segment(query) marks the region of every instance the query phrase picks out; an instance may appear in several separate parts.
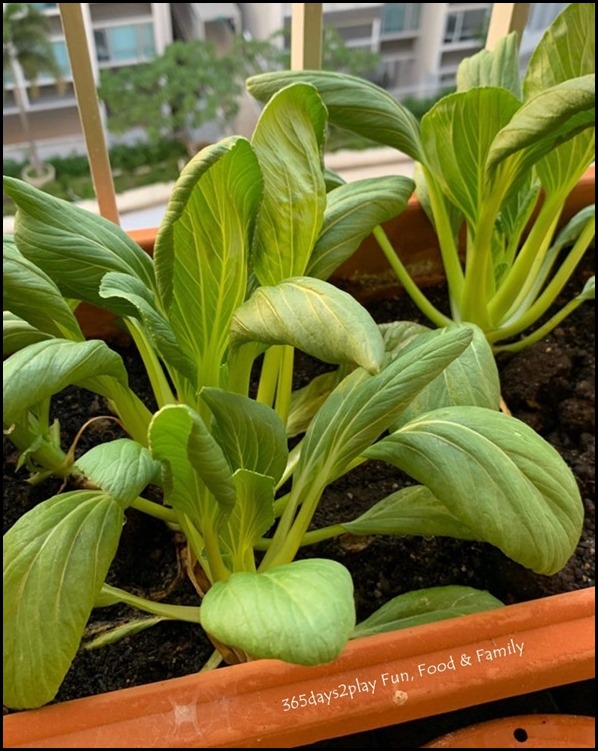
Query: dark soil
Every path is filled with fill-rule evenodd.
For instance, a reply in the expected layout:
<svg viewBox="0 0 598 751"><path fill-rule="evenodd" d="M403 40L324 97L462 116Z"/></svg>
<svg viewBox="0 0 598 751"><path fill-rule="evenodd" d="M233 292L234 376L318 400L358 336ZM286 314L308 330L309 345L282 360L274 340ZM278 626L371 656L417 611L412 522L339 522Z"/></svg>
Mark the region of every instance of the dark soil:
<svg viewBox="0 0 598 751"><path fill-rule="evenodd" d="M429 586L461 584L487 590L508 604L594 585L595 370L594 305L585 303L545 340L519 354L498 357L504 398L514 416L531 425L559 451L577 478L586 513L584 531L575 553L563 571L551 577L537 575L512 562L493 546L442 538L337 538L301 552L305 556L331 557L342 562L353 573L359 621L397 594ZM80 650L55 700L61 701L197 672L213 650L199 629L188 624L165 623L97 651ZM167 593L166 602L196 605L198 597L186 577L180 576L172 535L162 523L129 509L119 549L108 580L132 592L157 599ZM414 748L445 732L483 719L532 712L567 712L594 715L593 681L438 717L348 738L327 741L315 746ZM412 481L387 464L371 461L328 487L314 522L317 527L353 518L385 496ZM60 490L60 483L52 480L34 488L26 483L26 471L15 472L17 454L5 438L4 445L4 530L10 527L22 513ZM53 401L54 415L59 417L65 446L70 444L81 425L90 417L109 414L99 397L71 387ZM378 322L406 319L421 320L421 316L404 295L366 305ZM77 455L99 442L120 434L115 422L101 419L85 431L78 445ZM131 347L115 346L125 359L133 386L142 399L147 392L143 369ZM119 620L131 612L121 606L95 611L91 622ZM298 355L298 383L310 379L320 367L309 358ZM573 288L580 289L593 267L593 257L578 272ZM443 289L426 290L438 306L445 307Z"/></svg>

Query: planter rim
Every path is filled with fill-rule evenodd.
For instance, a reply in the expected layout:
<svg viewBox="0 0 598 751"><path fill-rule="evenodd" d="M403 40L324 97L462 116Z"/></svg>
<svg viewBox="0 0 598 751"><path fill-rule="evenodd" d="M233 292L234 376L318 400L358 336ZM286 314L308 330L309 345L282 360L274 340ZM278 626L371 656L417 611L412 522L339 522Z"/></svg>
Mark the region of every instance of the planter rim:
<svg viewBox="0 0 598 751"><path fill-rule="evenodd" d="M522 746L534 748L595 748L595 718L586 716L562 714L542 714L507 717L477 724L449 733L426 744L421 748L518 748Z"/></svg>
<svg viewBox="0 0 598 751"><path fill-rule="evenodd" d="M594 587L353 641L339 658L328 665L306 668L272 660L262 660L81 699L9 715L4 718L4 748L84 748L105 747L172 748L217 748L292 747L441 713L592 678L594 674Z"/></svg>

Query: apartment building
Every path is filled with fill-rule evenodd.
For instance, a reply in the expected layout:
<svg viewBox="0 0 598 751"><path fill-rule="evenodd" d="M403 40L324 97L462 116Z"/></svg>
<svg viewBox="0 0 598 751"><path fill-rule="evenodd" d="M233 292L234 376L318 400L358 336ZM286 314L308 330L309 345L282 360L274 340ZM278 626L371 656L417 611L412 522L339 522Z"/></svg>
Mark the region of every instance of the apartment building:
<svg viewBox="0 0 598 751"><path fill-rule="evenodd" d="M32 3L46 15L50 23L50 37L66 86L65 94L59 95L53 79L48 76L39 80L39 94L33 97L30 84L23 80L15 81L5 73L5 93L3 109L4 144L4 157L21 158L27 149L23 143L15 94L15 85L20 88L30 127L42 155L84 153L85 149L72 81L72 76L57 3ZM98 81L101 70L144 62L162 53L173 37L170 8L168 3L81 3L94 75Z"/></svg>
<svg viewBox="0 0 598 751"><path fill-rule="evenodd" d="M399 98L409 95L425 97L454 84L457 68L461 60L481 48L492 7L492 3L323 3L324 25L336 28L349 46L366 48L380 53L382 62L375 80ZM291 24L291 3L81 3L94 72L97 80L103 69L138 64L161 54L173 38L210 38L224 48L234 34L243 32L264 40ZM14 93L15 85L21 89L32 132L42 156L85 151L73 89L71 73L57 3L33 3L48 16L51 26L51 39L67 85L66 94L59 96L53 81L49 77L41 81L39 96L31 97L31 86L25 81L6 80L3 113L5 157L21 158L26 153ZM522 60L526 60L544 30L566 3L532 3L528 25L522 41Z"/></svg>
<svg viewBox="0 0 598 751"><path fill-rule="evenodd" d="M425 96L433 94L455 83L456 72L460 61L483 47L493 3L323 3L323 24L337 29L348 46L365 48L379 53L383 61L376 77L377 82L399 98L406 95ZM289 28L291 20L291 3L239 3L244 27L256 38L264 39L281 28ZM542 33L566 3L531 3L530 18L521 48L528 57Z"/></svg>

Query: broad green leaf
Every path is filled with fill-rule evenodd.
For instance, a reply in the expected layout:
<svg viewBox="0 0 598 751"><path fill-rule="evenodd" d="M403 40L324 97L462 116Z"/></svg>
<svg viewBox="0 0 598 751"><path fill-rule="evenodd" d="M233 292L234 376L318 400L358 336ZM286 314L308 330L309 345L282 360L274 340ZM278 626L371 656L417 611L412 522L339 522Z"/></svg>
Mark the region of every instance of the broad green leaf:
<svg viewBox="0 0 598 751"><path fill-rule="evenodd" d="M475 540L477 536L453 515L438 500L426 486L417 485L402 489L388 496L354 520L340 523L349 533L362 536L375 535L411 535L428 537L437 536L447 536L453 538Z"/></svg>
<svg viewBox="0 0 598 751"><path fill-rule="evenodd" d="M429 327L410 321L394 321L394 322L379 324L379 329L383 337L386 352L394 359L409 343L421 335L432 331Z"/></svg>
<svg viewBox="0 0 598 751"><path fill-rule="evenodd" d="M122 358L102 341L73 342L60 339L52 339L36 343L13 354L6 360L3 371L4 424L14 423L25 410L59 392L69 385L88 386L92 380L100 376L112 376L125 387L127 383L127 375ZM99 381L94 380L94 386Z"/></svg>
<svg viewBox="0 0 598 751"><path fill-rule="evenodd" d="M377 225L387 221L398 215L406 208L408 200L414 188L414 182L408 178L397 176L368 178L338 187L329 194L322 229L314 248L307 270L307 275L326 280L338 266L352 254Z"/></svg>
<svg viewBox="0 0 598 751"><path fill-rule="evenodd" d="M507 243L517 242L512 252L514 256L519 247L519 241L522 236L534 210L537 206L541 188L540 182L530 173L528 179L522 182L519 190L515 191L503 205L497 219L497 228L503 232ZM500 260L495 260L495 267Z"/></svg>
<svg viewBox="0 0 598 751"><path fill-rule="evenodd" d="M154 255L161 305L172 327L177 342L184 354L193 359L202 385L218 385L220 366L228 346L228 333L232 314L244 299L247 285L247 267L257 210L261 196L262 180L257 160L248 141L240 137L225 139L200 151L183 170L170 198L165 215L157 236Z"/></svg>
<svg viewBox="0 0 598 751"><path fill-rule="evenodd" d="M382 144L391 146L403 152L417 161L422 161L422 149L419 137L419 127L416 117L388 93L381 88L365 80L346 74L323 71L282 71L261 74L250 78L246 81L247 90L260 102L266 102L280 89L294 82L310 83L316 87L328 111L330 123Z"/></svg>
<svg viewBox="0 0 598 751"><path fill-rule="evenodd" d="M84 338L78 323L70 307L50 277L20 253L14 245L5 242L3 256L3 302L4 308L11 311L40 331L57 337L82 341Z"/></svg>
<svg viewBox="0 0 598 751"><path fill-rule="evenodd" d="M504 88L511 92L518 100L522 100L522 90L520 76L519 53L519 46L517 32L512 32L499 40L494 49L490 50L485 49L463 60L458 67L457 76L457 91L462 92L477 87L487 86Z"/></svg>
<svg viewBox="0 0 598 751"><path fill-rule="evenodd" d="M118 271L138 278L147 286L152 287L154 282L152 259L116 224L39 190L17 179L4 177L4 190L17 205L14 236L19 251L52 279L65 297L86 301L120 314L127 314L131 311L128 304L119 300L106 301L99 296L98 291L102 276L109 271Z"/></svg>
<svg viewBox="0 0 598 751"><path fill-rule="evenodd" d="M197 382L197 372L192 360L185 353L176 339L169 323L158 309L152 290L144 286L136 279L126 275L114 272L110 272L104 276L100 288L100 295L105 298L119 297L128 300L135 308L136 314L141 320L154 346L165 362L189 380L195 386Z"/></svg>
<svg viewBox="0 0 598 751"><path fill-rule="evenodd" d="M231 470L220 447L208 431L200 416L187 405L166 405L153 416L149 431L149 445L152 456L163 464L165 500L177 510L186 514L203 529L206 524L213 523L221 512L227 515L235 505L236 493Z"/></svg>
<svg viewBox="0 0 598 751"><path fill-rule="evenodd" d="M464 351L471 341L472 329L465 325L450 325L445 335L428 340L420 347L397 358L376 375L372 376L361 369L355 370L340 383L317 412L306 433L295 475L297 486L306 485L324 488L329 480L342 474L349 462L356 458L394 422L409 402L428 383L439 375L450 362Z"/></svg>
<svg viewBox="0 0 598 751"><path fill-rule="evenodd" d="M339 656L354 629L355 617L353 598L353 586L350 574L342 565L332 560L308 559L273 568L263 573L238 572L234 574L225 582L218 582L209 589L202 602L201 619L203 628L220 642L243 650L254 658L274 658L304 665L315 665L328 662Z"/></svg>
<svg viewBox="0 0 598 751"><path fill-rule="evenodd" d="M595 72L595 3L570 3L555 19L545 32L530 58L523 83L526 100L544 91L548 88L564 81Z"/></svg>
<svg viewBox="0 0 598 751"><path fill-rule="evenodd" d="M492 145L501 129L508 125L520 105L516 97L505 89L494 87L485 87L445 96L425 114L421 122L421 137L426 156L425 163L447 196L463 213L469 222L475 226L481 206L492 187L486 175L486 161Z"/></svg>
<svg viewBox="0 0 598 751"><path fill-rule="evenodd" d="M529 99L543 92L550 87L576 77L595 73L595 3L570 3L557 17L545 33L531 56L524 81L525 98ZM594 161L595 136L593 127L586 130L560 146L538 162L537 169L544 188L549 193L566 196L589 165Z"/></svg>
<svg viewBox="0 0 598 751"><path fill-rule="evenodd" d="M284 471L288 455L288 449L284 425L276 412L271 408L245 396L219 389L205 387L201 392L201 397L208 405L214 416L214 421L210 431L222 449L232 470L244 469L273 478L277 483Z"/></svg>
<svg viewBox="0 0 598 751"><path fill-rule="evenodd" d="M3 313L3 354L5 357L31 344L35 343L53 338L52 335L40 331L25 321L9 311L4 310Z"/></svg>
<svg viewBox="0 0 598 751"><path fill-rule="evenodd" d="M77 651L87 621L116 551L124 520L123 509L113 498L99 491L76 491L52 497L26 513L4 536L3 600L4 664L4 703L15 710L41 706L53 699Z"/></svg>
<svg viewBox="0 0 598 751"><path fill-rule="evenodd" d="M100 444L94 447L81 456L76 462L77 467L96 485L125 507L129 505L144 489L147 485L159 479L160 473L160 464L153 460L148 449L129 439L119 439Z"/></svg>
<svg viewBox="0 0 598 751"><path fill-rule="evenodd" d="M287 422L286 431L288 437L293 437L304 432L322 404L345 374L342 369L338 368L334 371L321 374L312 379L308 385L292 392L291 406Z"/></svg>
<svg viewBox="0 0 598 751"><path fill-rule="evenodd" d="M464 586L439 586L410 592L394 598L377 610L369 617L357 625L353 633L353 638L359 638L415 626L422 624L503 607L503 603L487 592Z"/></svg>
<svg viewBox="0 0 598 751"><path fill-rule="evenodd" d="M254 556L253 545L270 529L274 522L274 512L273 507L275 488L273 478L244 469L239 469L233 474L237 496L237 500L228 519L229 541L233 563L233 570L244 570L254 565Z"/></svg>
<svg viewBox="0 0 598 751"><path fill-rule="evenodd" d="M254 273L262 285L276 284L286 278L305 274L310 255L321 229L326 201L326 190L324 181L322 155L326 126L326 110L315 88L304 84L296 84L285 88L273 96L263 111L253 134L252 145L258 159L264 179L264 195L257 221L254 251L252 260Z"/></svg>
<svg viewBox="0 0 598 751"><path fill-rule="evenodd" d="M489 176L504 160L517 153L516 171L520 173L524 172L552 150L585 130L594 126L595 120L595 75L584 75L555 85L528 99L497 134L488 153L487 168Z"/></svg>
<svg viewBox="0 0 598 751"><path fill-rule="evenodd" d="M428 219L438 234L436 222L433 214L430 197L430 181L434 181L433 177L430 173L426 174L421 163L415 163L414 166L413 178L416 184L416 196ZM447 215L453 237L456 238L464 220L463 213L452 203L442 193L438 185L436 192L443 207L443 211Z"/></svg>
<svg viewBox="0 0 598 751"><path fill-rule="evenodd" d="M580 537L583 519L583 507L574 476L557 451L523 422L499 412L477 407L447 407L420 416L365 451L364 456L388 461L427 486L440 502L478 537L500 548L507 556L538 573L549 575L560 570L573 553Z"/></svg>
<svg viewBox="0 0 598 751"><path fill-rule="evenodd" d="M326 188L326 192L329 193L335 189L343 185L347 184L345 179L329 168L325 167L324 170L324 176Z"/></svg>
<svg viewBox="0 0 598 751"><path fill-rule="evenodd" d="M372 373L380 369L384 352L382 339L375 323L367 311L350 295L324 281L307 277L296 277L274 286L258 288L249 300L236 311L231 328L231 343L239 345L249 341L258 341L268 344L290 344L328 363L355 363Z"/></svg>
<svg viewBox="0 0 598 751"><path fill-rule="evenodd" d="M571 218L565 227L563 227L557 236L551 249L551 252L559 252L564 248L572 246L585 228L588 222L594 220L595 216L595 203L583 208Z"/></svg>
<svg viewBox="0 0 598 751"><path fill-rule="evenodd" d="M444 406L472 406L499 409L501 393L498 369L492 350L483 331L476 326L472 325L473 336L470 345L444 369L442 373L419 392L401 414L399 420L392 428L397 428L424 413ZM423 337L429 338L439 335L435 332L428 332L407 343L403 351L408 352L410 347L417 347L424 341Z"/></svg>
<svg viewBox="0 0 598 751"><path fill-rule="evenodd" d="M587 280L581 293L577 297L576 299L581 299L581 301L594 300L595 298L595 277L594 275Z"/></svg>

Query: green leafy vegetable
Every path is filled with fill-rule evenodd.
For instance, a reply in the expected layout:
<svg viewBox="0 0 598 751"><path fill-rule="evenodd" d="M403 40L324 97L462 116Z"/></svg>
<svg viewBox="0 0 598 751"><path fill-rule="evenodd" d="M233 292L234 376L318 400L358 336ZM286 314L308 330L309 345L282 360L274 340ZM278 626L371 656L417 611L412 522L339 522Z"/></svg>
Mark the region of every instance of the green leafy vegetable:
<svg viewBox="0 0 598 751"><path fill-rule="evenodd" d="M491 88L457 95L437 111L447 138L445 150L388 95L371 94L357 78L346 88L343 76L313 74L313 81L289 82L265 106L252 140L234 136L202 149L185 168L173 190L151 259L119 227L9 177L4 187L17 206L15 235L4 242L5 430L38 480L52 473L84 486L45 500L23 516L4 537L4 598L5 702L15 708L38 706L53 699L82 639L90 610L122 602L152 617L118 624L92 643L97 647L169 618L201 625L224 656L281 659L311 666L337 658L350 637L498 606L492 595L459 588L403 595L356 629L352 579L346 568L329 559L294 560L301 546L343 533L437 535L488 540L525 565L549 574L558 569L575 549L581 521L581 500L563 460L531 430L498 412L499 383L491 349L480 327L459 321L434 332L404 321L380 328L360 303L325 280L376 226L404 208L415 184L407 178L378 178L346 186L330 179L321 162L326 126L338 116L422 160L433 142L448 185L452 158L462 146L454 126L486 108L492 116L476 137L470 172L451 188L456 205L473 222L491 185L529 212L534 186L520 178L522 197L507 189L505 179L521 162L492 148L518 110L516 93ZM105 583L129 507L155 517L185 537L191 579L203 596L195 607L156 602ZM379 500L357 519L348 504L345 520L330 528L313 529L314 514L329 485L371 456L401 467L420 484ZM61 446L59 425L51 420L53 396L74 383L105 399L129 437L100 443L81 457ZM103 341L85 341L72 309L82 300L119 315L141 356L158 405L153 412L137 397L122 358ZM294 353L296 347L330 366L329 372L293 393ZM560 238L561 245L584 242L589 215L584 213ZM494 153L496 165L478 167L474 157ZM484 64L468 73L469 80L490 78ZM429 185L432 206L441 201L439 182ZM511 203L503 226L519 226ZM567 135L578 126L568 120L558 133Z"/></svg>
<svg viewBox="0 0 598 751"><path fill-rule="evenodd" d="M522 81L520 76L516 33L504 37L492 51L484 50L460 63L457 75L457 92L440 99L418 124L401 104L373 83L347 75L315 71L286 71L256 75L247 81L248 90L263 103L292 82L304 82L316 87L329 111L330 123L406 153L416 161L417 192L436 230L448 286L452 320L472 322L481 328L496 352L517 351L542 338L591 294L577 295L547 322L539 321L557 299L594 237L595 215L585 210L565 229L566 244L554 237L568 195L594 158L595 132L595 3L570 3L549 27L533 53ZM424 296L399 259L381 227L374 232L394 272L423 313L436 325L445 325L448 319ZM332 190L350 192L351 185ZM460 246L463 235L466 239L463 256ZM545 195L539 204L540 187Z"/></svg>

